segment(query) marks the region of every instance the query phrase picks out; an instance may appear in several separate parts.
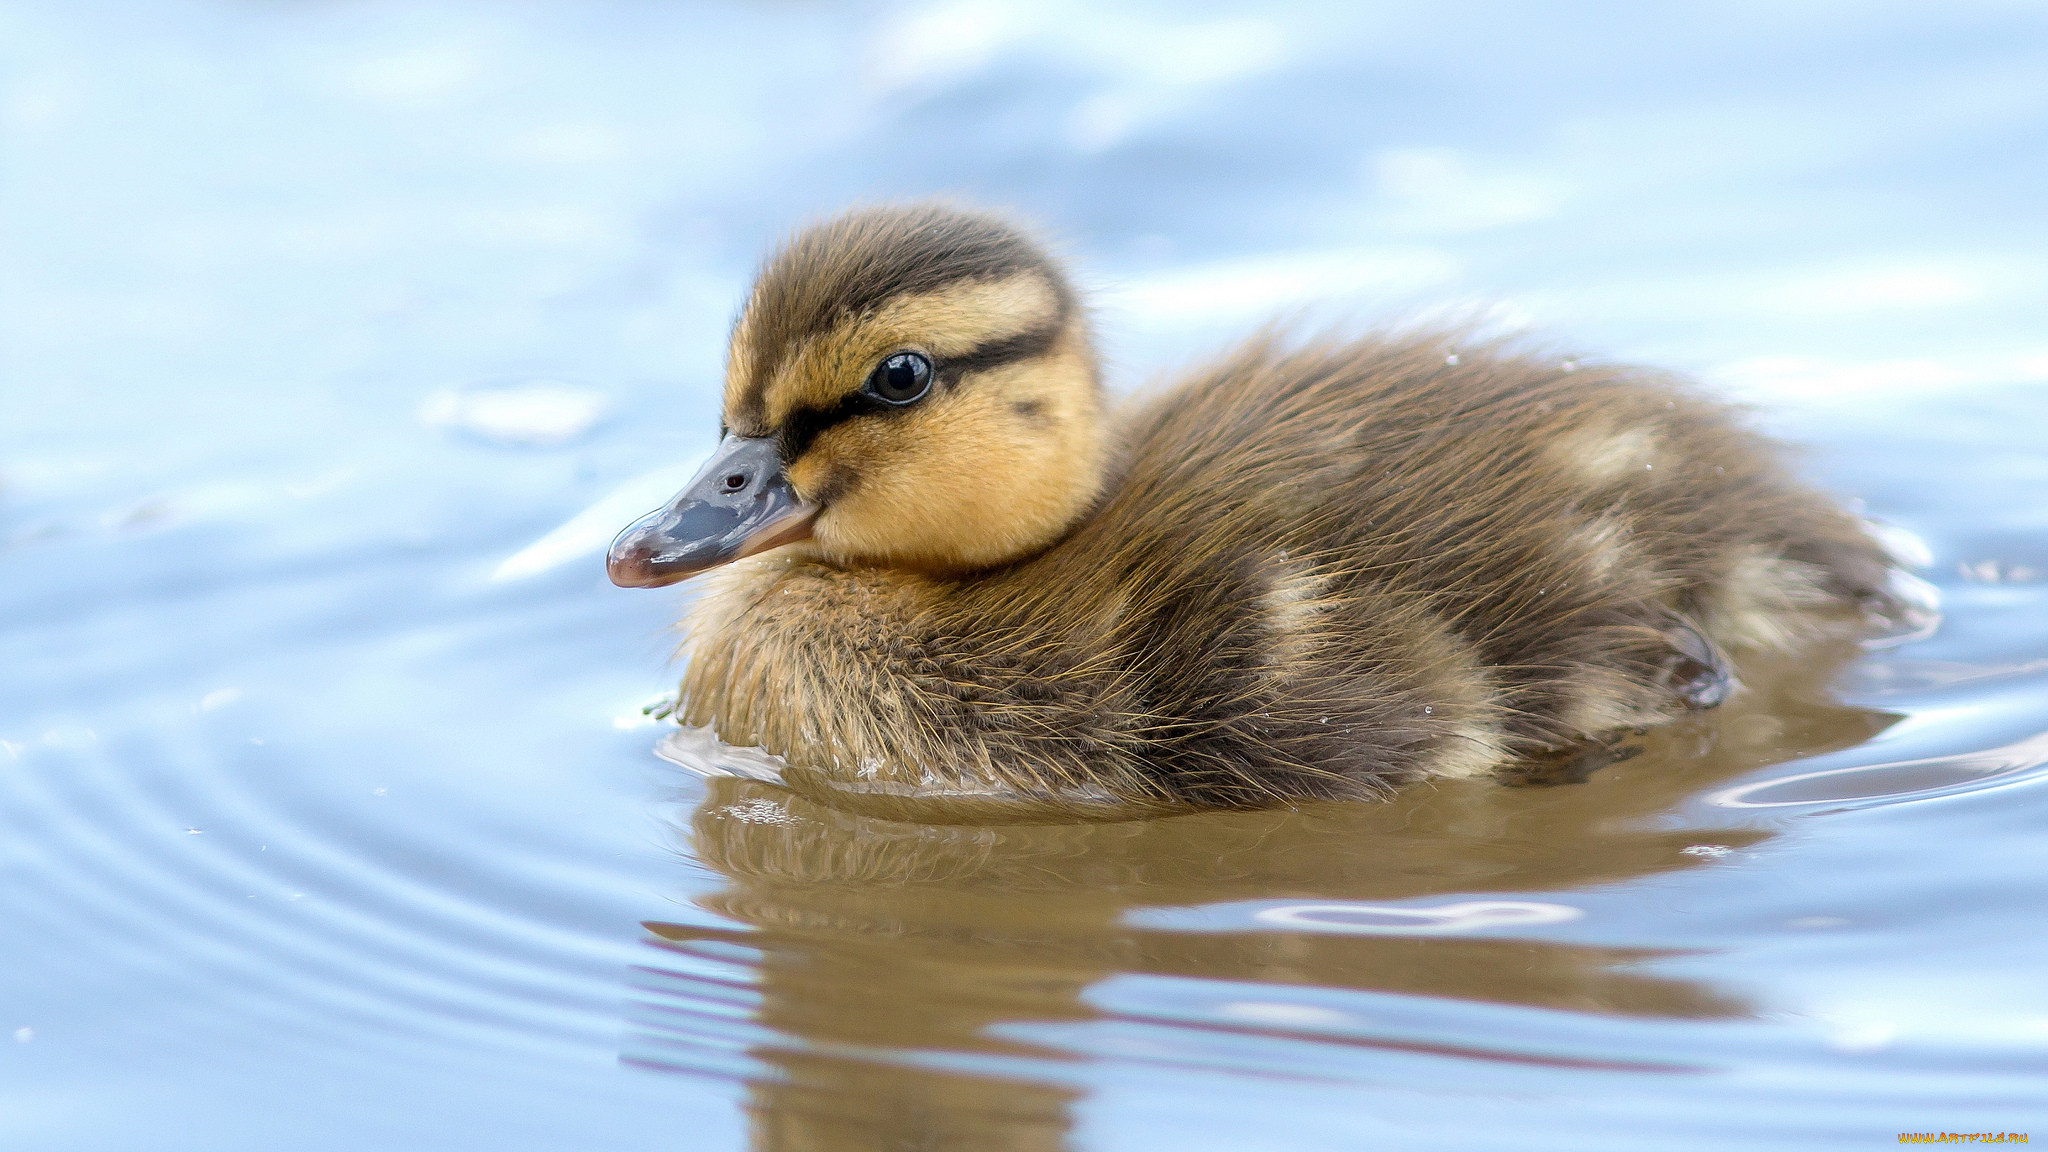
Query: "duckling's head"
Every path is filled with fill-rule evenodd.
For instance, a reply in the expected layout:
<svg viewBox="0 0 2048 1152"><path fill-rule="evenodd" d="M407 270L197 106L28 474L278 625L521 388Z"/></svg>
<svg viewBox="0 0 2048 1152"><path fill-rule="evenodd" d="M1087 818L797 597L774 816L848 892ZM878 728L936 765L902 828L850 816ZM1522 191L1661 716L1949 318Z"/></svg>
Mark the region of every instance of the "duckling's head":
<svg viewBox="0 0 2048 1152"><path fill-rule="evenodd" d="M1023 232L999 218L934 205L858 210L810 228L788 241L768 260L732 332L726 370L720 447L673 503L629 527L612 546L608 570L621 586L660 586L743 556L799 541L825 561L957 573L1003 564L1046 548L1086 512L1101 486L1105 455L1099 383L1084 316L1073 291L1047 254Z"/></svg>

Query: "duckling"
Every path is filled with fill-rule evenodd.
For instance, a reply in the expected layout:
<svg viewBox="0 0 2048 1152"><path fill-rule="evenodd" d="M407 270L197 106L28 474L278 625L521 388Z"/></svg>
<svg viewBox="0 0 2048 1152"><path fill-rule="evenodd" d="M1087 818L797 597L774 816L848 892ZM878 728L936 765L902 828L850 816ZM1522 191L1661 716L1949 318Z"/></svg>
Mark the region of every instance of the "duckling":
<svg viewBox="0 0 2048 1152"><path fill-rule="evenodd" d="M1222 807L1379 796L1411 780L1475 777L1613 742L1616 736L1720 703L1734 685L1730 657L1852 636L1896 610L1887 555L1857 519L1792 479L1771 443L1673 377L1644 369L1542 358L1507 343L1429 332L1303 341L1268 331L1172 385L1114 406L1102 385L1084 305L1060 267L1028 233L1002 218L945 205L860 209L797 233L767 261L731 332L718 448L684 493L622 532L607 560L615 584L658 587L713 569L687 617L677 718L784 758L784 781L812 794L1002 794L1062 804Z"/></svg>

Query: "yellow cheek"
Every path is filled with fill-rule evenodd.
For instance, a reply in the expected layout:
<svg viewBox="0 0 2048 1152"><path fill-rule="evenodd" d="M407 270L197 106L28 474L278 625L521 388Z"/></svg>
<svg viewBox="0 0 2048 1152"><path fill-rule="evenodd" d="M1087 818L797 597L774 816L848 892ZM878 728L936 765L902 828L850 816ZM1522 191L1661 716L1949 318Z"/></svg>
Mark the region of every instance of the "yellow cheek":
<svg viewBox="0 0 2048 1152"><path fill-rule="evenodd" d="M870 561L943 569L974 568L1013 559L1052 542L1093 500L1101 467L1094 388L1083 359L1063 352L1046 359L986 373L927 406L891 418L862 420L825 434L790 474L797 487L808 494L833 483L836 474L845 489L818 520L814 537L822 553L845 562Z"/></svg>
<svg viewBox="0 0 2048 1152"><path fill-rule="evenodd" d="M836 506L844 496L858 486L869 459L873 437L861 435L866 429L844 426L822 434L804 456L786 468L786 475L800 497L810 502Z"/></svg>

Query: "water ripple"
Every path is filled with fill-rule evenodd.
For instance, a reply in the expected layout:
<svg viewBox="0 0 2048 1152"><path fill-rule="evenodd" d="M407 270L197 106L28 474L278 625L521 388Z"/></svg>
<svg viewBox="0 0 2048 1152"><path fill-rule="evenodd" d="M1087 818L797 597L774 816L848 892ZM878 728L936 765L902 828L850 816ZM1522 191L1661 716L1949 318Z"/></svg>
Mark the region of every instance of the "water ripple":
<svg viewBox="0 0 2048 1152"><path fill-rule="evenodd" d="M1754 782L1710 794L1707 802L1725 808L1750 809L1819 805L1860 806L1901 802L1996 787L2038 777L2048 762L2048 732L2019 742L1975 753L1815 771Z"/></svg>
<svg viewBox="0 0 2048 1152"><path fill-rule="evenodd" d="M132 738L73 750L33 749L10 764L11 799L6 816L13 865L27 877L16 910L45 933L97 940L91 947L133 966L175 973L206 970L253 993L258 1012L305 1026L346 1018L358 1032L427 1030L536 1048L603 1045L611 1031L609 971L621 956L616 946L459 888L456 869L438 873L417 868L419 847L394 838L390 828L351 821L334 810L309 815L256 790L200 745L167 748ZM536 890L564 881L545 858L493 859L493 870L534 880ZM125 762L176 762L180 771L142 778L122 769ZM209 814L195 826L190 813Z"/></svg>

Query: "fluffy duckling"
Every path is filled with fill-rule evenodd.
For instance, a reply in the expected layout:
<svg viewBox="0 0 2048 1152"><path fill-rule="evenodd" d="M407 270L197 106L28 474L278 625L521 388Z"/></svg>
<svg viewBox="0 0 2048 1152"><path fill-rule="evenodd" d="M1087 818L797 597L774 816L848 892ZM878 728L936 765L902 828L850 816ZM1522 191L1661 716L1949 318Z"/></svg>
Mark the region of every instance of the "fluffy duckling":
<svg viewBox="0 0 2048 1152"><path fill-rule="evenodd" d="M718 566L689 614L678 718L786 759L785 780L808 792L1005 794L1061 803L1240 806L1316 797L1366 797L1418 778L1475 776L1585 747L1720 701L1732 686L1728 655L1850 635L1893 609L1886 556L1857 520L1788 477L1773 445L1664 374L1533 358L1499 345L1450 347L1441 335L1295 343L1263 335L1178 383L1113 411L1101 385L1081 302L1059 268L1027 235L999 218L932 205L857 211L799 233L769 260L732 331L719 447L689 489L621 534L608 559L620 586L662 586Z"/></svg>

